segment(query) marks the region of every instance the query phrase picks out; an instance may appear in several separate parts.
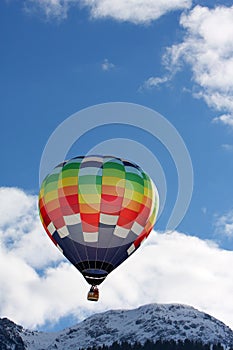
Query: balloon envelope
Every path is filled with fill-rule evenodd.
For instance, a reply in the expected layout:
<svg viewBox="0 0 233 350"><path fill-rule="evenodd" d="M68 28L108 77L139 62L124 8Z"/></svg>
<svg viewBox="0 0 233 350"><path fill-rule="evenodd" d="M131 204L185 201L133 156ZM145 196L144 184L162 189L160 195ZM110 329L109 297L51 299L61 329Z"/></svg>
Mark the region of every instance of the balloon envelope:
<svg viewBox="0 0 233 350"><path fill-rule="evenodd" d="M53 242L64 255L82 274L89 284L97 285L103 282L107 275L138 249L141 244L148 236L154 225L158 211L159 201L157 189L147 174L137 165L126 160L110 156L80 156L59 164L44 180L41 187L39 198L39 208L41 221L47 233Z"/></svg>

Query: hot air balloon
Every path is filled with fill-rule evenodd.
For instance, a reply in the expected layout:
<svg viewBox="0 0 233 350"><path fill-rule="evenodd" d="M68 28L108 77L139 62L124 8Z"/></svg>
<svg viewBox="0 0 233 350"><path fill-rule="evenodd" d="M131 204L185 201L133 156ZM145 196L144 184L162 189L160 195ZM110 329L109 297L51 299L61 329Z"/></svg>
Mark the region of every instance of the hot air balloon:
<svg viewBox="0 0 233 350"><path fill-rule="evenodd" d="M155 223L159 205L159 198L157 190L149 176L137 165L129 161L112 156L78 156L62 163L55 167L42 183L39 196L39 210L42 223L48 235L55 245L64 255L81 273L86 280L92 287L88 295L89 300L98 300L98 286L104 281L108 274L123 262L140 247L141 243L147 238Z"/></svg>

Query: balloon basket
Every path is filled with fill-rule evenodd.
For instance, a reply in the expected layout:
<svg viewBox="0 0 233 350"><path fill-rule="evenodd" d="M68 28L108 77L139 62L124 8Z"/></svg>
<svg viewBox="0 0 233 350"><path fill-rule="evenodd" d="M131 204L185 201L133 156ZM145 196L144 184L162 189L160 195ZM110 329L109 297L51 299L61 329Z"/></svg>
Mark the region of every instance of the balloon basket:
<svg viewBox="0 0 233 350"><path fill-rule="evenodd" d="M93 291L89 290L91 291L89 291L87 296L87 300L92 301L96 301L96 303L99 299L99 292L97 288Z"/></svg>

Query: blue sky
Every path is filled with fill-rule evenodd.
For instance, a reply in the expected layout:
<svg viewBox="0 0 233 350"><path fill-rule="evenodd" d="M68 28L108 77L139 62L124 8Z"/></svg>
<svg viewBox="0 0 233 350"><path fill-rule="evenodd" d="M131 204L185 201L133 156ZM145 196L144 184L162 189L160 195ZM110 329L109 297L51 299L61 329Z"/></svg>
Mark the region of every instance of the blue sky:
<svg viewBox="0 0 233 350"><path fill-rule="evenodd" d="M191 156L194 172L194 186L193 197L188 211L178 229L183 234L217 242L219 249L232 251L233 245L233 188L232 184L233 170L233 47L232 43L233 27L233 9L229 1L201 1L175 0L168 9L165 1L153 2L145 1L139 12L135 11L136 0L125 7L124 1L120 1L116 10L117 1L72 1L32 0L24 1L10 0L0 2L0 37L1 49L0 62L1 158L2 162L1 187L20 188L26 197L36 195L39 189L39 165L42 152L50 135L58 125L73 113L96 104L119 101L140 104L155 110L168 119L181 135ZM164 212L156 228L163 232L174 202L177 190L176 171L167 152L153 138L129 128L105 126L97 128L86 135L75 145L73 152L85 153L89 147L112 137L134 138L152 150L159 160L166 174L168 194ZM70 317L71 311L62 311L57 317ZM45 320L43 316L37 324L43 325ZM15 317L30 326L29 321ZM2 313L8 314L2 304ZM23 217L23 208L19 215ZM61 261L55 256L54 261Z"/></svg>

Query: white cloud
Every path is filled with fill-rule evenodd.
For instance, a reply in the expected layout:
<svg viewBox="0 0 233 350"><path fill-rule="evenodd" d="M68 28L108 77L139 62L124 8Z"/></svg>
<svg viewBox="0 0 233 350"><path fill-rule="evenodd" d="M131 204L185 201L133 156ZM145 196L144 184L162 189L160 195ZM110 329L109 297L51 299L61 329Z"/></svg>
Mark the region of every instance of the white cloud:
<svg viewBox="0 0 233 350"><path fill-rule="evenodd" d="M115 272L116 283L123 287L121 289L122 297L119 291L119 299L123 297L124 302L130 301L132 307L138 303L143 304L147 302L159 302L163 303L174 302L188 304L207 312L220 319L233 327L232 316L233 307L232 298L233 287L232 274L226 266L233 263L233 252L225 251L220 249L212 243L204 241L196 237L192 237L176 232L169 234L155 234L149 238L147 244L138 251L127 262L127 266L122 266ZM132 301L131 296L135 295L136 290L136 297ZM127 280L127 285L123 283Z"/></svg>
<svg viewBox="0 0 233 350"><path fill-rule="evenodd" d="M190 8L193 0L172 0L168 1L164 0L127 0L129 1L121 0L25 0L25 7L27 11L33 11L38 10L43 11L46 16L52 18L65 19L71 6L74 5L88 7L92 18L104 18L108 17L120 21L127 21L135 23L148 23L159 18L166 13L171 11Z"/></svg>
<svg viewBox="0 0 233 350"><path fill-rule="evenodd" d="M232 39L233 35L233 7L218 6L212 9L205 7L197 6L187 13L182 13L180 21L180 25L185 29L186 33L182 42L178 44L175 44L168 48L164 59L167 69L172 71L180 69L185 63L191 67L193 80L198 90L195 94L196 97L203 98L207 104L216 110L224 113L218 120L228 125L233 126L233 43Z"/></svg>
<svg viewBox="0 0 233 350"><path fill-rule="evenodd" d="M83 3L90 8L91 14L94 18L101 18L110 17L117 20L122 21L127 21L135 23L148 23L152 21L157 19L166 13L170 11L181 9L189 8L193 2L190 0L173 0L169 1L163 0L127 0L129 1L121 0L83 0Z"/></svg>
<svg viewBox="0 0 233 350"><path fill-rule="evenodd" d="M103 63L101 65L102 70L104 71L108 71L114 68L116 66L107 59L104 59Z"/></svg>
<svg viewBox="0 0 233 350"><path fill-rule="evenodd" d="M11 223L13 219L17 221L20 217L25 216L25 213L31 212L34 201L35 203L33 196L27 195L26 193L19 189L13 188L7 188L1 187L0 190L0 199L1 197L0 206L0 223L1 227Z"/></svg>
<svg viewBox="0 0 233 350"><path fill-rule="evenodd" d="M232 238L233 236L233 210L231 210L223 215L217 216L215 220L215 225L217 233L228 236L230 238ZM232 151L232 148L231 149Z"/></svg>
<svg viewBox="0 0 233 350"><path fill-rule="evenodd" d="M220 116L213 119L213 122L220 122L224 124L225 125L229 125L227 126L233 127L233 116L229 114L224 114Z"/></svg>
<svg viewBox="0 0 233 350"><path fill-rule="evenodd" d="M37 198L14 188L4 188L0 193L0 203L4 203L7 197L7 210L2 206L3 212L10 211L11 219L0 223L0 283L1 287L0 302L0 314L28 327L35 327L46 322L56 322L60 317L72 314L79 319L91 313L112 308L131 308L151 302L168 303L176 302L188 304L207 312L220 319L232 327L233 304L232 300L233 286L232 272L229 268L233 263L233 252L223 250L212 243L177 232L170 234L160 234L153 232L145 244L123 264L110 274L100 289L100 300L97 304L88 302L86 298L88 287L80 273L70 264L62 259L60 254L43 231L36 213L36 204ZM37 272L38 267L42 270L43 274Z"/></svg>
<svg viewBox="0 0 233 350"><path fill-rule="evenodd" d="M233 145L231 144L222 144L221 146L224 150L228 152L232 152L233 150Z"/></svg>
<svg viewBox="0 0 233 350"><path fill-rule="evenodd" d="M26 0L24 3L24 7L25 11L31 13L31 12L42 13L47 17L45 18L65 19L67 18L69 9L73 4L77 4L79 2L76 0Z"/></svg>
<svg viewBox="0 0 233 350"><path fill-rule="evenodd" d="M168 76L163 76L165 77L151 77L147 79L144 83L141 88L149 89L151 88L158 87L158 86L167 82L172 79Z"/></svg>
<svg viewBox="0 0 233 350"><path fill-rule="evenodd" d="M0 188L0 237L2 245L2 250L15 256L34 267L34 268L39 269L45 266L49 263L58 261L62 259L61 254L56 249L54 250L51 242L48 242L48 238L43 229L38 217L37 197L32 195L27 194L21 190L16 188Z"/></svg>

